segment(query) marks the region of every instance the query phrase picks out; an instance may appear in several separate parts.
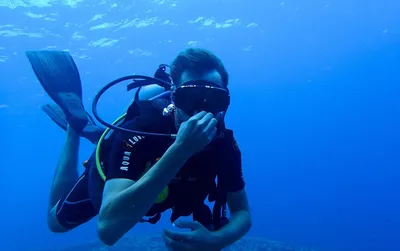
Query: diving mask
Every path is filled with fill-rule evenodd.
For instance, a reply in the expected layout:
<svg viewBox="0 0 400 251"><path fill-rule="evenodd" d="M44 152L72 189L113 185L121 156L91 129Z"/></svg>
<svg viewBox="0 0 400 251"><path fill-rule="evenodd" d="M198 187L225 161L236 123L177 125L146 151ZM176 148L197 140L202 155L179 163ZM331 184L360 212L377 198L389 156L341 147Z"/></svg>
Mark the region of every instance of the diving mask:
<svg viewBox="0 0 400 251"><path fill-rule="evenodd" d="M225 112L228 108L230 104L230 94L228 90L224 88L218 86L212 82L201 80L197 80L195 81L189 81L184 83L179 87L174 90L172 94L173 100L176 107L184 111L186 114L191 115L199 111L204 111L209 112L215 114L221 112Z"/></svg>

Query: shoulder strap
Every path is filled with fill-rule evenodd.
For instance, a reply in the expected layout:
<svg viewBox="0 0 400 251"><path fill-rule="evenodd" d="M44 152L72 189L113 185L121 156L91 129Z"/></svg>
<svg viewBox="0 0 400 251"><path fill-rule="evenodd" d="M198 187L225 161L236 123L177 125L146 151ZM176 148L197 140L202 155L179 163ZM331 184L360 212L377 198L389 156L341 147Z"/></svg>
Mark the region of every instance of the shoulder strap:
<svg viewBox="0 0 400 251"><path fill-rule="evenodd" d="M213 221L214 229L217 230L219 229L228 223L229 223L229 220L226 215L227 207L227 194L226 190L221 184L218 179L217 175L217 179L216 190L214 196L215 202L213 208L212 215L213 213ZM226 147L225 144L233 144L234 140L233 131L229 129L224 129L223 134L223 138L221 139L222 143L221 147ZM219 169L220 168L224 165L218 165Z"/></svg>

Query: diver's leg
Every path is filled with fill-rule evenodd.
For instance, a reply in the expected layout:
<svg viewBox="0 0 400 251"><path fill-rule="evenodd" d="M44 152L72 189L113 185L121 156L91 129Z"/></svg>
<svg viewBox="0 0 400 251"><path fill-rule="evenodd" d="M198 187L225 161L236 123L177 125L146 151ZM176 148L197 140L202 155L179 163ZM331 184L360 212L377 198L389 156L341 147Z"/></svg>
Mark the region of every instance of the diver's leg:
<svg viewBox="0 0 400 251"><path fill-rule="evenodd" d="M57 222L55 215L55 210L61 198L72 189L75 184L79 178L77 165L78 161L78 154L80 142L80 138L76 131L75 131L70 127L68 125L67 131L67 135L65 144L63 148L62 153L55 172L52 184L49 198L48 213L48 225L51 230L55 232L63 232L64 228Z"/></svg>
<svg viewBox="0 0 400 251"><path fill-rule="evenodd" d="M61 156L56 169L51 188L50 194L49 205L49 209L53 208L64 194L71 189L79 178L77 165L78 161L78 154L80 142L80 138L78 134L70 127L68 127L67 132L66 142L63 149Z"/></svg>
<svg viewBox="0 0 400 251"><path fill-rule="evenodd" d="M50 211L48 217L48 224L51 231L58 233L66 232L75 228L79 226L88 221L98 214L98 210L96 210L91 201L88 188L89 181L87 169L78 179L70 190L66 192L56 204Z"/></svg>

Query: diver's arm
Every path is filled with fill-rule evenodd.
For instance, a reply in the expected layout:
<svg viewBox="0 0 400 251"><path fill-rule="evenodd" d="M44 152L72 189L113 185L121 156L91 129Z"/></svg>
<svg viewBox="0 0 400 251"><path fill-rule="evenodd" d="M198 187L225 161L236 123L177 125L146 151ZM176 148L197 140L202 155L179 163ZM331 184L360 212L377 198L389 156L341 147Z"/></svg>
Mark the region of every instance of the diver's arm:
<svg viewBox="0 0 400 251"><path fill-rule="evenodd" d="M228 193L227 202L229 207L230 213L229 223L217 231L213 232L213 236L212 241L215 247L222 248L232 244L242 238L250 229L252 224L247 197L245 190L244 189L237 192Z"/></svg>
<svg viewBox="0 0 400 251"><path fill-rule="evenodd" d="M173 143L158 162L136 182L125 179L113 179L106 182L103 194L103 201L99 215L98 226L99 239L107 245L113 245L127 232L140 221L140 219L144 216L154 203L159 195L162 191L174 177L190 156L189 154L176 144Z"/></svg>

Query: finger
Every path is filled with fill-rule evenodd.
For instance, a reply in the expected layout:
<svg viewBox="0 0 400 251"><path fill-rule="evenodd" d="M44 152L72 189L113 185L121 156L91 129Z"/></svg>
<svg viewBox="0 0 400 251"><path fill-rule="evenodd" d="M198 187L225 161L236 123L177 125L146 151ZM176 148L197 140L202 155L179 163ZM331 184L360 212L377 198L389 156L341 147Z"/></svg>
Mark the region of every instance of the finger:
<svg viewBox="0 0 400 251"><path fill-rule="evenodd" d="M165 235L174 240L181 241L186 241L191 240L192 236L192 233L190 232L180 232L174 231L167 229L165 229L164 232Z"/></svg>
<svg viewBox="0 0 400 251"><path fill-rule="evenodd" d="M193 250L187 243L174 240L171 240L168 245L167 243L166 245L169 250L178 251L186 251Z"/></svg>
<svg viewBox="0 0 400 251"><path fill-rule="evenodd" d="M163 232L162 237L167 247L171 245L172 241L172 239L164 233Z"/></svg>
<svg viewBox="0 0 400 251"><path fill-rule="evenodd" d="M203 127L203 128L207 126L210 121L211 120L215 117L214 116L212 113L208 113L200 120L199 120L198 124Z"/></svg>
<svg viewBox="0 0 400 251"><path fill-rule="evenodd" d="M215 137L217 133L217 129L218 128L214 127L208 132L208 139L210 143Z"/></svg>
<svg viewBox="0 0 400 251"><path fill-rule="evenodd" d="M178 221L174 222L175 225L176 226L180 228L185 228L189 229L194 230L201 228L202 226L199 222L195 221Z"/></svg>
<svg viewBox="0 0 400 251"><path fill-rule="evenodd" d="M203 111L201 112L200 112L189 118L185 123L187 123L190 128L192 128L197 127L198 123L198 121L202 119L205 115L206 115L208 114L204 111Z"/></svg>
<svg viewBox="0 0 400 251"><path fill-rule="evenodd" d="M199 120L203 118L207 113L208 112L202 111L194 115L189 119L191 120Z"/></svg>
<svg viewBox="0 0 400 251"><path fill-rule="evenodd" d="M214 118L212 118L208 123L205 129L205 130L207 133L210 132L214 127L215 129L218 122L218 120Z"/></svg>
<svg viewBox="0 0 400 251"><path fill-rule="evenodd" d="M178 241L173 239L169 237L165 234L162 235L162 236L164 240L166 246L168 250L172 251L176 251L185 250L184 245L182 241Z"/></svg>
<svg viewBox="0 0 400 251"><path fill-rule="evenodd" d="M170 245L171 249L174 251L189 251L194 249L190 247L187 243L183 242L181 242L173 240Z"/></svg>

